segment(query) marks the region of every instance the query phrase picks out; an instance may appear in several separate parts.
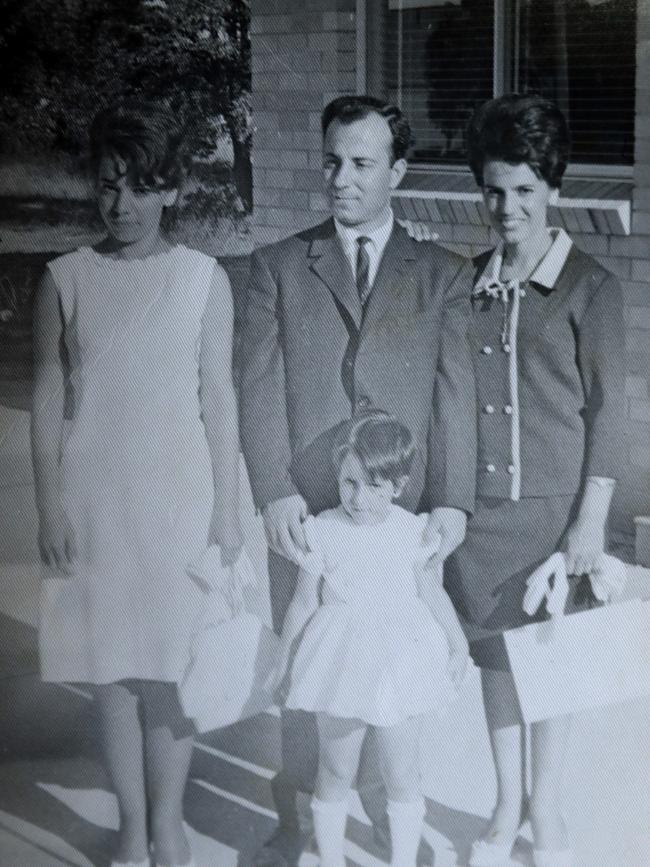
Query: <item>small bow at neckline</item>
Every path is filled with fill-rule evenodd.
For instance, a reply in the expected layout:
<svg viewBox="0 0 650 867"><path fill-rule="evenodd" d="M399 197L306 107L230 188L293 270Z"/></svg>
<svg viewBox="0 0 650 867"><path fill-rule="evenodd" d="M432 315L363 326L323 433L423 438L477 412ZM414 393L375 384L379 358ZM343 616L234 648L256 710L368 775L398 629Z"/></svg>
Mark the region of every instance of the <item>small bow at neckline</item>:
<svg viewBox="0 0 650 867"><path fill-rule="evenodd" d="M518 289L519 281L514 279L502 281L495 277L480 282L473 288L472 296L477 297L484 295L491 298L499 299L505 303L508 299L509 293Z"/></svg>
<svg viewBox="0 0 650 867"><path fill-rule="evenodd" d="M493 275L491 278L481 279L472 292L472 298L486 297L501 301L503 308L502 326L500 338L501 344L504 348L509 347L515 342L511 333L511 321L514 320L514 330L517 328L519 311L520 281L516 279L502 281ZM513 309L511 318L509 299L513 297Z"/></svg>

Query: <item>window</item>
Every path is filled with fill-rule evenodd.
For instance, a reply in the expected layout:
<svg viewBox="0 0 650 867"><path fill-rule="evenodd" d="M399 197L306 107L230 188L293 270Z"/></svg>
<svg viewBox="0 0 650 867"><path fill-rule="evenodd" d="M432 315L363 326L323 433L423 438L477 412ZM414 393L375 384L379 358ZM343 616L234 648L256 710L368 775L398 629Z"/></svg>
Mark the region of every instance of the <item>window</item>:
<svg viewBox="0 0 650 867"><path fill-rule="evenodd" d="M636 24L636 0L366 0L366 64L368 92L377 93L401 106L411 121L416 141L410 162L452 166L464 165L464 128L474 107L485 99L508 91L535 92L556 100L567 116L572 132L572 166L615 175L633 164Z"/></svg>

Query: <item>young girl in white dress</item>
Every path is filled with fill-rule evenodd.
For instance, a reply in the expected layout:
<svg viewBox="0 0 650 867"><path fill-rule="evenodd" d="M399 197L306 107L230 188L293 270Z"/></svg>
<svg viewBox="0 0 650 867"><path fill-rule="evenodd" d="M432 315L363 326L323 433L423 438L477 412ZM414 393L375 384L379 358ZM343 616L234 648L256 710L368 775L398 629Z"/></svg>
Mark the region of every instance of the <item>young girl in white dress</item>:
<svg viewBox="0 0 650 867"><path fill-rule="evenodd" d="M40 642L42 677L47 680L93 683L106 762L119 803L120 827L113 865L177 865L193 863L182 821L182 801L192 749L193 727L180 710L176 687L187 663L191 634L201 606L201 594L184 570L208 542L220 543L224 564L235 562L242 543L238 518L238 428L231 372L233 305L228 277L212 258L180 245L172 246L160 231L164 209L175 204L182 175L180 138L174 117L161 107L129 103L96 116L91 132L91 150L99 210L108 234L95 248L83 247L50 263L39 289L35 311L35 373L32 432L41 553L45 566L42 585Z"/></svg>
<svg viewBox="0 0 650 867"><path fill-rule="evenodd" d="M385 413L373 413L350 422L335 448L334 461L338 476L340 506L305 520L305 531L310 551L301 564L297 587L287 615L282 636L278 681L288 707L316 713L320 740L318 773L312 806L316 838L323 867L342 867L348 794L358 767L361 746L368 726L375 726L388 801L393 866L414 866L425 812L420 787L418 745L422 714L445 707L464 675L468 657L468 645L449 599L427 562L438 545L421 545L427 515L413 515L393 503L406 484L414 453L413 437L405 426Z"/></svg>

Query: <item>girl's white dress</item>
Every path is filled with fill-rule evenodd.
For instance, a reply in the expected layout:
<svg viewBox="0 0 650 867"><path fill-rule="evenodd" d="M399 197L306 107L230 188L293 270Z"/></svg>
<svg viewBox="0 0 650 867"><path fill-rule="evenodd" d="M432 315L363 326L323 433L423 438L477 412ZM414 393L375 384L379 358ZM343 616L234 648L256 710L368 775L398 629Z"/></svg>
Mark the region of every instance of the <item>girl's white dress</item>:
<svg viewBox="0 0 650 867"><path fill-rule="evenodd" d="M302 566L316 578L322 574L321 604L304 631L291 669L290 684L286 705L290 708L325 712L335 717L356 718L374 726L390 726L422 712L443 709L456 693L446 672L449 658L448 644L442 629L423 600L418 597L416 570L432 552L420 544L427 515L416 516L393 504L386 519L376 525L356 525L341 507L307 519L305 527L310 553Z"/></svg>
<svg viewBox="0 0 650 867"><path fill-rule="evenodd" d="M213 500L213 474L199 402L199 350L202 321L215 264L212 258L179 245L167 252L140 260L113 260L84 247L48 264L57 287L65 326L64 338L73 396L71 418L66 422L62 458L62 500L75 532L78 549L77 573L70 579L47 573L42 581L40 642L42 677L47 680L104 683L131 678L179 681L187 662L191 635L201 606L201 593L184 569L206 545Z"/></svg>

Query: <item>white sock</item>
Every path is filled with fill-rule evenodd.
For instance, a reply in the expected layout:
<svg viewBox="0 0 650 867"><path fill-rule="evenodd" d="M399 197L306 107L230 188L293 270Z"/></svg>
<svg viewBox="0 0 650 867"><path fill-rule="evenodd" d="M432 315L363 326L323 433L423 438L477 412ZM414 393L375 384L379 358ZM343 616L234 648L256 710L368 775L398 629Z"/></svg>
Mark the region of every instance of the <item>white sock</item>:
<svg viewBox="0 0 650 867"><path fill-rule="evenodd" d="M424 801L420 799L413 802L401 802L389 800L387 806L387 811L390 825L392 856L391 867L415 867L417 853L419 846L425 809Z"/></svg>
<svg viewBox="0 0 650 867"><path fill-rule="evenodd" d="M348 810L348 799L338 802L323 801L313 796L311 803L314 823L314 829L319 851L321 867L345 867L345 862L343 850Z"/></svg>

